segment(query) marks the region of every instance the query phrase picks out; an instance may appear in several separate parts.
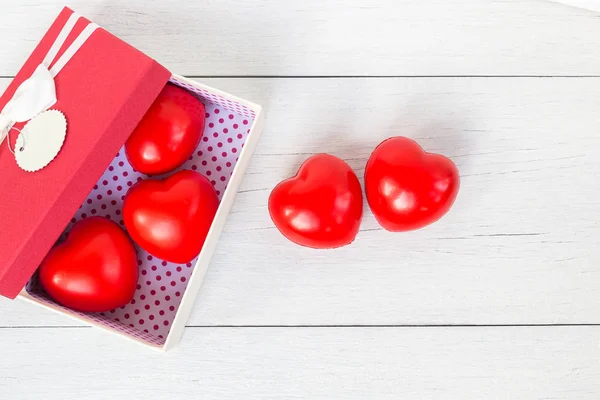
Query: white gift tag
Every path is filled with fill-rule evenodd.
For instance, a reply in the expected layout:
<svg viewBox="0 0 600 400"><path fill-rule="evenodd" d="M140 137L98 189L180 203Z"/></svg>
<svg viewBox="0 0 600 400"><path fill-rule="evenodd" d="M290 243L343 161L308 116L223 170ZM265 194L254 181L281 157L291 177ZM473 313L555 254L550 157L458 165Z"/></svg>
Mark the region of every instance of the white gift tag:
<svg viewBox="0 0 600 400"><path fill-rule="evenodd" d="M29 121L21 131L17 138L14 150L16 161L19 167L28 172L35 172L47 166L58 154L65 140L67 128L67 123L63 114L57 110L50 110L41 113Z"/></svg>

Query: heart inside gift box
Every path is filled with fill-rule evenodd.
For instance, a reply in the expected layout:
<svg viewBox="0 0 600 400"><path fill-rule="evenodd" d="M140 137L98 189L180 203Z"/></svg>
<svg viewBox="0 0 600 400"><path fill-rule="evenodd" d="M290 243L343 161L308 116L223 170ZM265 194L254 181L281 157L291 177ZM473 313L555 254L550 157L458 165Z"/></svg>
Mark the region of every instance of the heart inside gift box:
<svg viewBox="0 0 600 400"><path fill-rule="evenodd" d="M128 305L108 312L88 314L72 311L57 305L44 291L35 275L29 282L26 288L29 295L38 301L91 320L95 323L114 329L157 346L164 345L178 311L182 298L194 269L196 260L186 264L170 263L154 257L136 245L140 276L134 298ZM206 124L202 140L194 153L179 170L187 169L199 172L211 180L220 199L223 197L256 115L254 111L243 105L214 93L172 77L170 81L194 94L206 107ZM148 177L135 171L129 163L122 148L91 191L61 236L61 241L65 238L74 223L82 219L93 216L103 216L123 226L122 205L128 189L137 182Z"/></svg>

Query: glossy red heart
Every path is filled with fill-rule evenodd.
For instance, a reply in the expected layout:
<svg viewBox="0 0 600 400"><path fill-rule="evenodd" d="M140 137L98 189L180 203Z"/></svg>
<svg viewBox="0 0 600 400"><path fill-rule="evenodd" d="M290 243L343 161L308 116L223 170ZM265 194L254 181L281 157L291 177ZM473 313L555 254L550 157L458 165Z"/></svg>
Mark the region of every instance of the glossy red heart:
<svg viewBox="0 0 600 400"><path fill-rule="evenodd" d="M127 235L116 223L101 217L91 217L77 222L69 232L67 240L50 251L39 268L39 279L46 292L58 303L72 309L87 312L99 312L108 311L128 304L134 295L138 278L138 267L135 248Z"/></svg>
<svg viewBox="0 0 600 400"><path fill-rule="evenodd" d="M407 231L421 228L436 221L446 214L456 199L460 184L459 173L455 165L450 159L438 154L427 153L414 141L405 137L393 137L384 141L373 151L366 166L365 177L366 196L371 210L382 227L389 231Z"/></svg>
<svg viewBox="0 0 600 400"><path fill-rule="evenodd" d="M190 157L197 147L203 134L205 123L205 107L200 100L187 91L173 84L167 84L142 119L125 144L125 152L128 160L135 170L148 175L156 175L168 173L179 167Z"/></svg>
<svg viewBox="0 0 600 400"><path fill-rule="evenodd" d="M186 263L191 261L199 255L219 205L218 197L214 188L209 180L198 172L184 170L174 174L163 180L144 180L131 187L124 200L123 211L125 225L130 235L137 244L151 254L161 259L176 263Z"/></svg>
<svg viewBox="0 0 600 400"><path fill-rule="evenodd" d="M306 247L325 249L340 247L351 243L357 235L362 217L363 207L362 191L359 180L351 168L343 160L328 154L320 154L311 157L305 161L295 176L278 184L271 193L268 206L271 218L281 233L291 241Z"/></svg>

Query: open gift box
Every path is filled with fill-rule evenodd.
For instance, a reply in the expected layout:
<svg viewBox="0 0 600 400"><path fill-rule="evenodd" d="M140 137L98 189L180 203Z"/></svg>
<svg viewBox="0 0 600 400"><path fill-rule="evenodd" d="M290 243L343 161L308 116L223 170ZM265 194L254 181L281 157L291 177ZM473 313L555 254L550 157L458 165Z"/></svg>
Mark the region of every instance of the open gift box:
<svg viewBox="0 0 600 400"><path fill-rule="evenodd" d="M67 120L67 134L58 154L48 165L34 172L27 172L18 165L9 145L14 149L16 133L7 137L0 147L0 192L2 196L0 211L0 294L9 298L17 297L148 346L166 350L179 342L218 239L263 126L264 117L260 106L199 83L171 73L161 65L96 25L65 7L0 99L0 111L20 93L16 90L42 65L55 75L56 102L49 108L61 111ZM220 204L201 252L192 263L176 264L158 259L136 246L140 275L134 299L126 306L105 313L80 313L58 305L44 291L36 277L36 270L50 249L67 234L75 222L91 216L103 216L123 226L121 207L128 188L145 177L133 169L124 154L122 146L168 81L196 95L206 108L206 124L203 137L196 151L181 168L198 171L210 179L219 196ZM14 125L14 132L23 127L22 123Z"/></svg>

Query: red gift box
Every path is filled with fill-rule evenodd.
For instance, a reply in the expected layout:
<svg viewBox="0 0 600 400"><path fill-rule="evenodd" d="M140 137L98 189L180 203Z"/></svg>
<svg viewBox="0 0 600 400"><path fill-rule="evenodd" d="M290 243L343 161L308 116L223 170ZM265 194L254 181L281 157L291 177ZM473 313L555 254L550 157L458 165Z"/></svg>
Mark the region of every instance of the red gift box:
<svg viewBox="0 0 600 400"><path fill-rule="evenodd" d="M0 111L14 98L17 90L36 70L40 64L52 72L77 47L76 51L55 77L56 102L50 109L60 110L67 119L67 134L63 145L55 159L39 171L27 172L19 167L7 143L0 143L0 192L3 196L0 212L0 241L3 245L0 254L0 294L10 298L19 297L153 347L165 349L178 342L222 228L263 125L263 114L260 106L174 74L144 54L102 29L90 29L96 26L65 7L0 99ZM60 237L68 232L75 221L94 215L105 216L122 225L120 211L124 195L130 185L145 177L130 166L121 147L168 81L189 91L206 105L207 117L204 137L195 153L181 169L197 170L212 180L221 202L202 251L197 259L187 265L179 265L156 259L138 248L138 261L141 273L136 294L131 304L106 313L86 314L66 309L54 303L42 290L34 274L44 257ZM6 138L14 149L16 134ZM81 36L92 33L82 44ZM23 127L22 123L14 125L15 131ZM57 48L57 56L48 59Z"/></svg>

